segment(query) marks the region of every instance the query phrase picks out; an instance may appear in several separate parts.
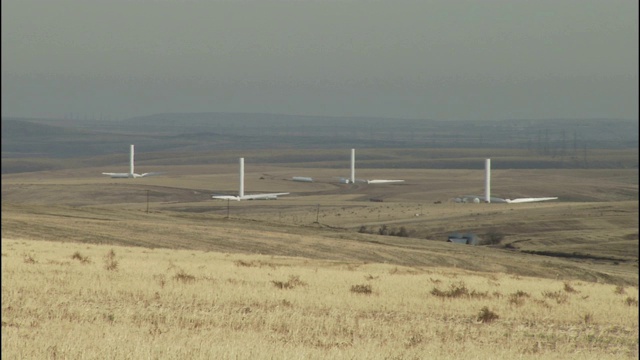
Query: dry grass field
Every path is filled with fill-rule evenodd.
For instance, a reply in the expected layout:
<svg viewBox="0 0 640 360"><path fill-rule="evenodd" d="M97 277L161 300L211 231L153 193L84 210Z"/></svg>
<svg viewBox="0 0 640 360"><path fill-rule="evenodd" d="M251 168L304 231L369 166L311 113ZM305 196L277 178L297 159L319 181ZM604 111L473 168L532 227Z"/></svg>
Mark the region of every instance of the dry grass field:
<svg viewBox="0 0 640 360"><path fill-rule="evenodd" d="M389 264L319 260L291 257L98 245L77 243L2 239L2 356L8 358L33 359L211 359L215 358L266 359L454 359L467 358L490 359L605 359L638 358L638 287L579 281L565 281L437 267L417 266L408 267Z"/></svg>
<svg viewBox="0 0 640 360"><path fill-rule="evenodd" d="M136 179L110 179L99 172L121 170L98 167L2 175L2 355L11 358L201 358L331 358L396 359L447 358L586 358L638 358L638 169L598 169L492 170L492 195L504 197L559 196L559 201L524 204L459 204L450 200L458 196L483 193L483 170L357 169L357 178L407 180L398 184L339 184L335 178L348 175L348 168L301 167L297 164L254 164L246 157L245 193L291 192L275 201L226 202L210 200L211 193L237 193L237 165L140 165L138 171L167 171L164 176ZM502 243L489 246L471 246L445 243L448 233L475 233L482 239L499 233ZM378 235L382 226L394 232L402 228L409 237ZM291 182L293 176L313 176L314 183Z"/></svg>

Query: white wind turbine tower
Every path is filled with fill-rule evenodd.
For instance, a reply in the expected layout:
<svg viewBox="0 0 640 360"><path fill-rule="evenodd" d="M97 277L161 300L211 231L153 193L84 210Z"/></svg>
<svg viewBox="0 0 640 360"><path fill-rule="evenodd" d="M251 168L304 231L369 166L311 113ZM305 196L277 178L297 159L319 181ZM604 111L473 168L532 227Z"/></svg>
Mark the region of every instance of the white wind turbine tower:
<svg viewBox="0 0 640 360"><path fill-rule="evenodd" d="M101 174L110 176L112 178L135 178L151 176L162 174L161 172L155 172L139 174L136 174L134 170L134 150L135 148L133 144L130 145L129 169L129 173L112 173L104 172Z"/></svg>
<svg viewBox="0 0 640 360"><path fill-rule="evenodd" d="M557 200L559 197L544 197L532 198L534 197L510 199L495 197L491 197L490 185L491 181L491 159L487 158L485 161L485 191L484 196L468 195L464 195L460 197L454 199L455 202L459 202L466 203L470 202L477 203L483 202L488 203L494 202L495 203L525 203L545 201L553 200Z"/></svg>
<svg viewBox="0 0 640 360"><path fill-rule="evenodd" d="M489 203L491 202L490 193L490 180L491 164L491 160L486 158L485 163L485 202Z"/></svg>
<svg viewBox="0 0 640 360"><path fill-rule="evenodd" d="M212 195L212 198L218 200L233 200L237 201L246 200L275 200L278 196L287 195L290 193L271 193L257 194L245 195L244 186L244 158L239 158L239 191L238 195Z"/></svg>
<svg viewBox="0 0 640 360"><path fill-rule="evenodd" d="M339 182L346 183L350 183L361 182L369 184L390 183L404 182L404 180L380 180L358 179L355 178L355 149L351 149L351 159L350 174L350 178L341 178Z"/></svg>

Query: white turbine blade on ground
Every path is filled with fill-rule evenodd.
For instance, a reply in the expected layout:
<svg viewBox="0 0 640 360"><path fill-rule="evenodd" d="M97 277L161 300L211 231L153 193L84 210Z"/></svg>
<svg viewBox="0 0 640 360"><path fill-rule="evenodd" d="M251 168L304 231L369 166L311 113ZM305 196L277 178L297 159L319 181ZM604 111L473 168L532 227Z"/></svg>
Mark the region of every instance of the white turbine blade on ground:
<svg viewBox="0 0 640 360"><path fill-rule="evenodd" d="M263 194L259 194L245 195L241 197L232 195L213 195L211 199L222 200L232 200L236 201L247 200L270 200L275 199L279 196L289 195L291 193L267 193Z"/></svg>
<svg viewBox="0 0 640 360"><path fill-rule="evenodd" d="M559 197L552 197L530 198L506 199L495 197L491 197L490 200L491 203L525 203L546 201L553 200L557 200ZM486 202L485 196L464 195L459 197L457 202L475 202L476 198L480 202Z"/></svg>
<svg viewBox="0 0 640 360"><path fill-rule="evenodd" d="M138 175L141 177L156 176L161 175L166 173L164 172L148 172L150 173L145 173Z"/></svg>
<svg viewBox="0 0 640 360"><path fill-rule="evenodd" d="M358 182L363 183L372 184L393 183L402 182L405 180L392 180L376 179L372 180L364 179L355 179L355 149L351 149L351 175L350 179L346 179L345 182L342 177L340 183L356 183Z"/></svg>
<svg viewBox="0 0 640 360"><path fill-rule="evenodd" d="M524 198L510 199L506 199L504 200L508 203L523 203L536 202L553 200L557 200L559 198L557 197L543 197L541 198Z"/></svg>
<svg viewBox="0 0 640 360"><path fill-rule="evenodd" d="M112 178L127 178L131 177L129 173L112 173L104 172L101 174L109 176Z"/></svg>
<svg viewBox="0 0 640 360"><path fill-rule="evenodd" d="M293 178L292 176L292 181L301 182L314 182L313 178L309 177L295 176Z"/></svg>
<svg viewBox="0 0 640 360"><path fill-rule="evenodd" d="M404 182L404 180L388 180L380 179L378 180L367 180L367 183L372 184L389 183L393 183Z"/></svg>
<svg viewBox="0 0 640 360"><path fill-rule="evenodd" d="M278 196L288 195L291 193L265 193L263 194L259 194L245 195L241 197L240 196L240 200L266 200L277 199Z"/></svg>
<svg viewBox="0 0 640 360"><path fill-rule="evenodd" d="M240 199L238 196L228 195L214 195L213 194L212 199L221 200L229 200L240 201Z"/></svg>

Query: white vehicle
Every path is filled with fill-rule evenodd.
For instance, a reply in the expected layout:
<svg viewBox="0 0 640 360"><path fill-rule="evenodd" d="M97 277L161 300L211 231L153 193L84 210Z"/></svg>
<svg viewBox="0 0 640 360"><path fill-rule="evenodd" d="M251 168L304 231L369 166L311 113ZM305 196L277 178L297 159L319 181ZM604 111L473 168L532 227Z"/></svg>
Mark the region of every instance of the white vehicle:
<svg viewBox="0 0 640 360"><path fill-rule="evenodd" d="M340 182L347 184L351 183L352 184L357 182L371 184L391 183L395 183L404 182L404 180L392 180L376 179L372 180L366 179L355 179L355 149L351 149L351 174L350 178L340 178Z"/></svg>
<svg viewBox="0 0 640 360"><path fill-rule="evenodd" d="M246 195L244 193L244 158L240 158L239 163L240 169L239 195L212 195L212 198L218 200L232 200L236 201L247 200L275 200L279 196L288 195L288 192L284 193L269 193Z"/></svg>
<svg viewBox="0 0 640 360"><path fill-rule="evenodd" d="M129 168L130 168L128 173L112 173L104 172L101 174L110 176L112 178L137 178L158 175L162 173L158 172L154 172L148 173L138 174L134 172L134 147L133 143L130 147L130 163Z"/></svg>

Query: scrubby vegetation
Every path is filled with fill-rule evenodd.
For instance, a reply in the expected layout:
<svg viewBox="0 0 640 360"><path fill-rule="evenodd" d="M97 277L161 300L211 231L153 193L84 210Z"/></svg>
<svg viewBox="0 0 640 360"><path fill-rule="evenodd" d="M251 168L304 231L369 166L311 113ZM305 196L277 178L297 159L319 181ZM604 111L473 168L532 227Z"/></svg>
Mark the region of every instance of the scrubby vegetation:
<svg viewBox="0 0 640 360"><path fill-rule="evenodd" d="M410 237L410 232L403 226L396 228L391 228L384 224L380 226L375 231L375 227L368 227L364 225L360 227L358 232L361 233L375 234L387 236Z"/></svg>
<svg viewBox="0 0 640 360"><path fill-rule="evenodd" d="M481 245L497 245L501 243L504 240L505 236L502 232L495 230L491 230L482 237Z"/></svg>
<svg viewBox="0 0 640 360"><path fill-rule="evenodd" d="M185 250L153 249L2 239L2 356L8 358L72 358L95 359L107 358L210 359L214 358L289 359L414 359L428 357L442 359L479 358L504 359L605 359L638 358L638 287L579 281L565 281L433 267L406 267L384 264L351 263L268 256L231 254ZM117 251L117 268L80 260L102 256L110 262L115 261Z"/></svg>

